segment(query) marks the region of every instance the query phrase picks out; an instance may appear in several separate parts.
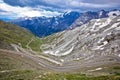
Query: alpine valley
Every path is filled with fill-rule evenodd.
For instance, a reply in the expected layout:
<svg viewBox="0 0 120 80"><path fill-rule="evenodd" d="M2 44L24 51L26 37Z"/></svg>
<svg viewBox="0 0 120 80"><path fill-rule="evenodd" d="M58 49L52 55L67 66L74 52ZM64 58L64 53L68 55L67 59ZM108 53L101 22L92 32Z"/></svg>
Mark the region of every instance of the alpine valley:
<svg viewBox="0 0 120 80"><path fill-rule="evenodd" d="M84 13L74 12L76 11L67 12L58 16L54 17L24 17L7 22L5 22L1 20L0 23L0 80L120 80L120 11L118 10L113 10L109 11L101 10L102 11L95 12L89 11Z"/></svg>

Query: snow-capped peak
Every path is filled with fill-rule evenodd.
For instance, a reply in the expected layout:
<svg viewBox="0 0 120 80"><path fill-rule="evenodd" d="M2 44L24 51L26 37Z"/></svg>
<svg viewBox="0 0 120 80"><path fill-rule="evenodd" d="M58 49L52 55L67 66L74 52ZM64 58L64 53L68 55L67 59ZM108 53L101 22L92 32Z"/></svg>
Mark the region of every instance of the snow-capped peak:
<svg viewBox="0 0 120 80"><path fill-rule="evenodd" d="M108 13L109 18L110 17L119 16L120 15L120 11L118 10L114 10L116 11L112 11Z"/></svg>
<svg viewBox="0 0 120 80"><path fill-rule="evenodd" d="M68 11L63 14L65 15L70 14L72 11Z"/></svg>

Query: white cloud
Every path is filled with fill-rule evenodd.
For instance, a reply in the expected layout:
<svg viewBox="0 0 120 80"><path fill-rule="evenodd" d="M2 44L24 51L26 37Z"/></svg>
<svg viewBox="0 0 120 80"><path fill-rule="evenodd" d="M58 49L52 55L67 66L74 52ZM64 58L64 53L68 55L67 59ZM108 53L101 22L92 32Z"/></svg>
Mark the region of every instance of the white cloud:
<svg viewBox="0 0 120 80"><path fill-rule="evenodd" d="M94 10L107 9L119 8L120 4L119 5L120 0L63 0L65 1L59 0L0 0L0 16L6 16L10 17L8 16L15 17L22 17L26 16L30 17L45 16L49 17L52 16L56 16L60 14L59 12L63 12L71 10L71 11L73 10L77 11L82 12L90 10ZM19 7L22 5L24 5L24 7Z"/></svg>
<svg viewBox="0 0 120 80"><path fill-rule="evenodd" d="M74 1L68 0L70 1L69 4L66 4L73 7L78 7L78 8L82 7L91 8L105 8L114 7L114 5L108 4L101 4L89 3L82 2L77 0L72 0Z"/></svg>
<svg viewBox="0 0 120 80"><path fill-rule="evenodd" d="M39 9L39 10L35 8L26 7L12 6L9 5L5 3L0 3L0 10L4 11L6 12L0 12L0 15L4 15L7 16L5 15L11 16L22 17L26 16L31 17L46 16L48 17L53 16L59 15L61 13L48 11L41 9ZM14 15L13 16L13 14L14 14Z"/></svg>
<svg viewBox="0 0 120 80"><path fill-rule="evenodd" d="M120 2L119 0L63 0L65 1L57 0L44 0L45 3L54 5L64 8L62 7L67 8L71 8L75 9L76 8L80 8L84 7L85 8L109 8L118 6L120 4L117 2Z"/></svg>

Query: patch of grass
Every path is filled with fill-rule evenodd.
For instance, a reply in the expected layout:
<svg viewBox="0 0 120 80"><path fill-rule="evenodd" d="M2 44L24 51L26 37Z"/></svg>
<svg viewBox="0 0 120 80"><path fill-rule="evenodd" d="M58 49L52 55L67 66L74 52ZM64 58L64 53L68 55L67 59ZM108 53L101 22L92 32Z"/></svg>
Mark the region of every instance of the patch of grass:
<svg viewBox="0 0 120 80"><path fill-rule="evenodd" d="M42 50L40 48L41 45L44 44L44 43L43 39L41 39L37 37L34 38L34 39L29 45L33 51L36 51L41 52Z"/></svg>
<svg viewBox="0 0 120 80"><path fill-rule="evenodd" d="M0 80L34 80L35 77L39 75L38 74L36 71L30 70L19 70L15 71L7 72L0 73Z"/></svg>
<svg viewBox="0 0 120 80"><path fill-rule="evenodd" d="M119 76L96 76L98 77L92 76L87 76L83 74L76 74L72 73L74 74L70 73L72 74L68 73L58 73L54 74L53 73L49 74L41 75L41 77L37 79L44 80L119 80L120 78Z"/></svg>
<svg viewBox="0 0 120 80"><path fill-rule="evenodd" d="M113 68L113 69L120 70L120 66L116 66L114 67Z"/></svg>

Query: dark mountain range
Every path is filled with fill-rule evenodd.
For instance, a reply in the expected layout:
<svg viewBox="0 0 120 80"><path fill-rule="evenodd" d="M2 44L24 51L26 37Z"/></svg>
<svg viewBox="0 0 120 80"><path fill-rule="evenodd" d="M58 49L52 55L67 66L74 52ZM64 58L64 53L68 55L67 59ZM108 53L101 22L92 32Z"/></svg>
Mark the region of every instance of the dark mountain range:
<svg viewBox="0 0 120 80"><path fill-rule="evenodd" d="M48 17L50 18L44 17L36 17L30 18L28 17L20 18L16 20L10 21L13 23L26 28L33 32L34 34L40 37L46 36L51 34L54 33L62 31L68 29L71 24L78 18L79 18L81 14L77 12L69 12L69 13L67 12L62 15L54 17Z"/></svg>

